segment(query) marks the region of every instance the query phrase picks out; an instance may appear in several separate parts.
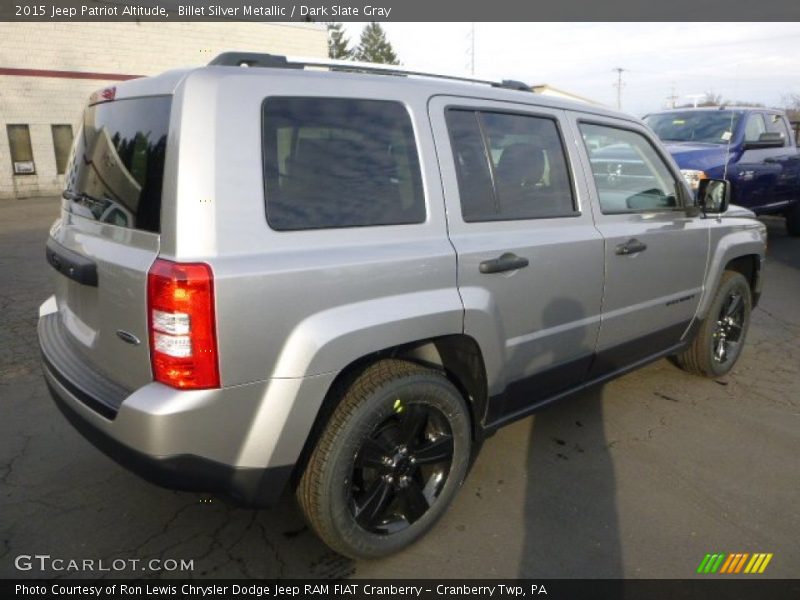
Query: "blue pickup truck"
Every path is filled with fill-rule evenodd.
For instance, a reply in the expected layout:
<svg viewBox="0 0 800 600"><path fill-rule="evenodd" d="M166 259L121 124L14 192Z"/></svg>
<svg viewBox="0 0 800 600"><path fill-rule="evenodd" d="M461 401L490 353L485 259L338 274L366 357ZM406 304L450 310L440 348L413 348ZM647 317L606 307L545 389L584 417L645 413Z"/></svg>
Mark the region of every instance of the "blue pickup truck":
<svg viewBox="0 0 800 600"><path fill-rule="evenodd" d="M644 119L664 143L681 169L691 188L696 189L700 180L706 178L727 179L731 182L732 202L760 214L777 214L786 216L787 230L791 236L800 236L800 153L795 141L795 135L784 113L777 110L747 107L715 107L710 108L678 109L649 114Z"/></svg>

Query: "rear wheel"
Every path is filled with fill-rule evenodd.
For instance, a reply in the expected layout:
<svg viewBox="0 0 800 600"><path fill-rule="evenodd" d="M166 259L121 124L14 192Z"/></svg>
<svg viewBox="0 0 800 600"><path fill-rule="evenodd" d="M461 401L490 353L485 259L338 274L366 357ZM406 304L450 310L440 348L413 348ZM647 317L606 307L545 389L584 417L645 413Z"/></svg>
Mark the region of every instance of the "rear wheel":
<svg viewBox="0 0 800 600"><path fill-rule="evenodd" d="M794 204L794 205L786 214L786 225L788 234L793 237L800 237L800 200Z"/></svg>
<svg viewBox="0 0 800 600"><path fill-rule="evenodd" d="M740 356L749 323L752 306L752 297L750 287L744 276L737 272L725 271L711 305L706 319L689 348L675 357L675 362L683 369L689 372L710 377L715 377L723 375L730 371Z"/></svg>
<svg viewBox="0 0 800 600"><path fill-rule="evenodd" d="M402 360L382 360L368 367L345 391L310 458L297 490L299 504L308 522L320 538L338 552L352 557L371 558L393 553L412 543L427 531L444 511L465 477L470 453L470 421L464 400L456 388L438 372Z"/></svg>

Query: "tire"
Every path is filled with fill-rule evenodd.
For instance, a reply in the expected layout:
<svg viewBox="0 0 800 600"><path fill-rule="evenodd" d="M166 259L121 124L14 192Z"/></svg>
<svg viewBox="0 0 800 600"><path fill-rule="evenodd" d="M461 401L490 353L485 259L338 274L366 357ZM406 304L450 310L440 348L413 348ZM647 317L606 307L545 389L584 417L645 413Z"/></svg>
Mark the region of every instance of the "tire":
<svg viewBox="0 0 800 600"><path fill-rule="evenodd" d="M800 200L794 204L794 205L786 214L786 226L788 235L792 237L800 237Z"/></svg>
<svg viewBox="0 0 800 600"><path fill-rule="evenodd" d="M712 378L722 376L730 371L740 356L749 324L752 307L752 296L750 287L744 276L738 272L724 271L721 280L709 309L708 314L691 345L683 352L675 356L675 363L687 372Z"/></svg>
<svg viewBox="0 0 800 600"><path fill-rule="evenodd" d="M429 530L447 507L466 476L471 450L471 420L463 397L450 381L440 373L406 361L390 359L379 361L366 368L343 392L309 459L296 491L297 500L308 523L321 540L337 552L353 558L376 558L394 553L408 546Z"/></svg>

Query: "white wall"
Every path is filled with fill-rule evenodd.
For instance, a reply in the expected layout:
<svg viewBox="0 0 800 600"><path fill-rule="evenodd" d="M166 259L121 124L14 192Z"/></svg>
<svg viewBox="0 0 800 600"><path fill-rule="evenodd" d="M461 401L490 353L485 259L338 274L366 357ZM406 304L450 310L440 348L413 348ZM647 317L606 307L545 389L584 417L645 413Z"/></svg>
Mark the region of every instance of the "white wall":
<svg viewBox="0 0 800 600"><path fill-rule="evenodd" d="M223 51L236 50L319 57L327 57L327 39L325 27L315 24L236 23L0 23L0 68L31 69L136 75L153 75L172 68L204 64ZM0 199L59 194L62 176L57 175L51 129L52 124L72 124L74 134L87 98L91 93L113 82L109 80L0 75ZM30 128L36 174L14 176L6 128L6 124L27 124Z"/></svg>

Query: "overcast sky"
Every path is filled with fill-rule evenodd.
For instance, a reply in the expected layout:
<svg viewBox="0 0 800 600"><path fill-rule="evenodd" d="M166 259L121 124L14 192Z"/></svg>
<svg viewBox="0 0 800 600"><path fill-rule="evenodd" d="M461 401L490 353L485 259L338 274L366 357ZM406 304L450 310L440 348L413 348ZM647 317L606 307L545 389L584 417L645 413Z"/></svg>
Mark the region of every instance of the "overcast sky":
<svg viewBox="0 0 800 600"><path fill-rule="evenodd" d="M663 108L673 90L681 103L690 102L688 95L713 91L726 99L758 102L781 107L782 97L791 93L800 94L800 23L475 23L475 77L492 79L517 79L532 84L548 84L616 107L615 66L627 69L623 74L622 109L638 115ZM381 23L404 66L451 74L469 74L470 23ZM349 23L344 25L352 45L357 43L363 24Z"/></svg>

